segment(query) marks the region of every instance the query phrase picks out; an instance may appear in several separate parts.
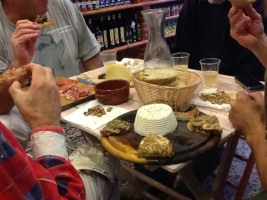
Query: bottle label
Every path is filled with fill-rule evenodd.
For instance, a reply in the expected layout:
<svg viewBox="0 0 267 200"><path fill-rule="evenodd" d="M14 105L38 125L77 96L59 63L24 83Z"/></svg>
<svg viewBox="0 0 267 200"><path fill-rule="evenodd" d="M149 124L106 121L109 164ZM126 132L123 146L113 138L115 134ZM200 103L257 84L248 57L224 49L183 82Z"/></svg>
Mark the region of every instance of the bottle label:
<svg viewBox="0 0 267 200"><path fill-rule="evenodd" d="M133 29L135 28L135 23L136 22L132 21L131 26L132 30Z"/></svg>
<svg viewBox="0 0 267 200"><path fill-rule="evenodd" d="M114 30L112 29L109 30L110 36L110 42L113 47L115 44L114 34Z"/></svg>
<svg viewBox="0 0 267 200"><path fill-rule="evenodd" d="M99 0L99 6L100 8L104 8L105 6L105 0Z"/></svg>
<svg viewBox="0 0 267 200"><path fill-rule="evenodd" d="M125 41L125 38L124 27L120 27L120 38L122 43L126 42Z"/></svg>
<svg viewBox="0 0 267 200"><path fill-rule="evenodd" d="M105 0L105 7L110 7L110 1L109 0Z"/></svg>
<svg viewBox="0 0 267 200"><path fill-rule="evenodd" d="M119 0L115 0L115 5L117 6L121 5L121 1Z"/></svg>
<svg viewBox="0 0 267 200"><path fill-rule="evenodd" d="M119 29L118 28L114 28L115 40L116 44L120 44L119 37Z"/></svg>
<svg viewBox="0 0 267 200"><path fill-rule="evenodd" d="M104 47L103 35L99 35L98 37L97 35L97 40L101 47L101 48Z"/></svg>
<svg viewBox="0 0 267 200"><path fill-rule="evenodd" d="M104 44L107 49L108 47L108 43L107 34L107 30L103 30Z"/></svg>
<svg viewBox="0 0 267 200"><path fill-rule="evenodd" d="M115 6L115 0L110 0L110 6Z"/></svg>

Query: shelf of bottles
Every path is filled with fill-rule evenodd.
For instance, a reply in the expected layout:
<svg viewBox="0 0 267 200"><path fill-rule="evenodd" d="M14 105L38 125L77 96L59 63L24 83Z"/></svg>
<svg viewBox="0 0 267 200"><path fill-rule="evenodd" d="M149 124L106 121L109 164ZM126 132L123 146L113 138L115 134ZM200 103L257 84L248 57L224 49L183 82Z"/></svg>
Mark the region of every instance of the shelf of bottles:
<svg viewBox="0 0 267 200"><path fill-rule="evenodd" d="M141 25L141 12L131 11L126 11L109 13L104 15L91 16L87 16L85 19L89 28L96 38L101 47L101 51L112 49L115 51L122 51L126 49L131 48L138 46L144 45L148 42L147 38L143 38L142 30ZM173 37L175 34L176 23L165 22L164 33L166 38Z"/></svg>
<svg viewBox="0 0 267 200"><path fill-rule="evenodd" d="M142 44L142 32L141 27L140 16L140 12L129 11L125 12L121 11L123 12L108 13L104 15L90 16L85 18L86 21L89 28L96 38L101 47L101 50L112 49L116 48L121 47L126 49L128 45L138 45ZM136 43L140 41L141 43Z"/></svg>
<svg viewBox="0 0 267 200"><path fill-rule="evenodd" d="M143 2L139 2L139 0L131 2L131 0L71 0L75 5L82 13L82 15L86 16L87 15L92 15L109 12L117 11L126 9L133 8L148 6L160 4L169 3L174 3L179 4L184 0L158 0L150 1L152 0L147 0Z"/></svg>
<svg viewBox="0 0 267 200"><path fill-rule="evenodd" d="M144 45L148 42L146 26L145 26L140 12L141 8L139 9L122 10L122 9L131 8L147 5L151 5L150 8L166 8L167 12L164 33L166 38L173 37L175 34L176 21L177 21L182 0L165 0L147 1L139 3L135 3L131 4L131 1L139 1L137 0L103 0L106 7L102 8L103 4L102 0L92 0L71 0L76 6L83 14L87 24L91 31L95 36L97 40L101 47L101 51L112 49L116 51L122 51L126 49L131 48L138 46ZM121 4L117 6L117 4Z"/></svg>

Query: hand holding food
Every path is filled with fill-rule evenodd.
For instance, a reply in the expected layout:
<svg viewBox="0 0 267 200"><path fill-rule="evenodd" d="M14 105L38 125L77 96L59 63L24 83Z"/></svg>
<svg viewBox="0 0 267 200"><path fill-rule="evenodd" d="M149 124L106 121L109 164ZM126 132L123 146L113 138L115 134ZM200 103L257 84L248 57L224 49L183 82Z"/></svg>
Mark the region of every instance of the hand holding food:
<svg viewBox="0 0 267 200"><path fill-rule="evenodd" d="M11 41L14 53L14 58L11 64L16 67L30 63L35 53L36 43L40 32L37 26L32 22L28 20L18 20L16 24L16 28L11 38Z"/></svg>
<svg viewBox="0 0 267 200"><path fill-rule="evenodd" d="M229 112L229 120L231 121L234 128L244 134L246 138L253 134L255 130L255 124L256 126L257 124L256 129L265 127L265 120L264 105L263 105L261 100L255 100L255 96L253 100L249 95L244 92L238 92L236 101L231 102L231 109ZM259 94L256 95L259 97Z"/></svg>
<svg viewBox="0 0 267 200"><path fill-rule="evenodd" d="M27 121L32 129L44 126L59 126L60 114L61 107L60 103L59 94L56 83L55 79L50 68L45 67L35 64L30 64L26 66L28 71L32 74L32 80L31 85L28 91L23 91L19 82L15 81L8 90L10 94L25 120Z"/></svg>
<svg viewBox="0 0 267 200"><path fill-rule="evenodd" d="M252 48L257 48L257 44L260 40L261 38L265 37L263 23L262 25L262 20L261 15L255 11L250 4L249 6L245 8L246 13L246 15L242 9L238 9L235 7L231 8L229 12L228 16L230 20L231 31L230 32L231 36L236 40L243 46L252 50L254 49Z"/></svg>

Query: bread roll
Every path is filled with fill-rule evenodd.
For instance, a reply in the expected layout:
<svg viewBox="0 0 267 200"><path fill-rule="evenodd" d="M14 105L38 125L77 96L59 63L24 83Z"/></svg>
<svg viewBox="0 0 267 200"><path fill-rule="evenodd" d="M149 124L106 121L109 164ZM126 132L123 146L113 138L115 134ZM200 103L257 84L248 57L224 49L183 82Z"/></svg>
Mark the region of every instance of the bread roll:
<svg viewBox="0 0 267 200"><path fill-rule="evenodd" d="M141 81L153 84L160 85L164 85L169 84L175 81L177 77L178 73L178 71L177 70L170 68L167 67L163 68L149 68L138 71L135 75L136 78Z"/></svg>

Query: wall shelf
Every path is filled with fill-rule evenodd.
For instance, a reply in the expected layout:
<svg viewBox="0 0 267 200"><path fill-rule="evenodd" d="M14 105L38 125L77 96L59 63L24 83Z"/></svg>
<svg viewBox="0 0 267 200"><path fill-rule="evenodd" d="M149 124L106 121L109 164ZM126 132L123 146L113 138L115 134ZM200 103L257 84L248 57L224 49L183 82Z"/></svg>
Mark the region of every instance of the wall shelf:
<svg viewBox="0 0 267 200"><path fill-rule="evenodd" d="M138 3L129 4L118 6L104 8L98 9L100 10L95 10L83 12L81 12L83 16L98 14L103 13L115 11L127 9L132 8L134 8L146 6L155 5L164 3L177 2L177 0L155 0L153 1L149 1ZM175 16L170 16L173 17Z"/></svg>
<svg viewBox="0 0 267 200"><path fill-rule="evenodd" d="M135 47L147 44L148 40L144 40L136 42L130 44L118 47L111 49L103 50L105 51L109 51L109 50L113 51L117 51L117 52L121 51ZM165 36L165 38L167 38L174 37L175 35L175 33L172 33Z"/></svg>

